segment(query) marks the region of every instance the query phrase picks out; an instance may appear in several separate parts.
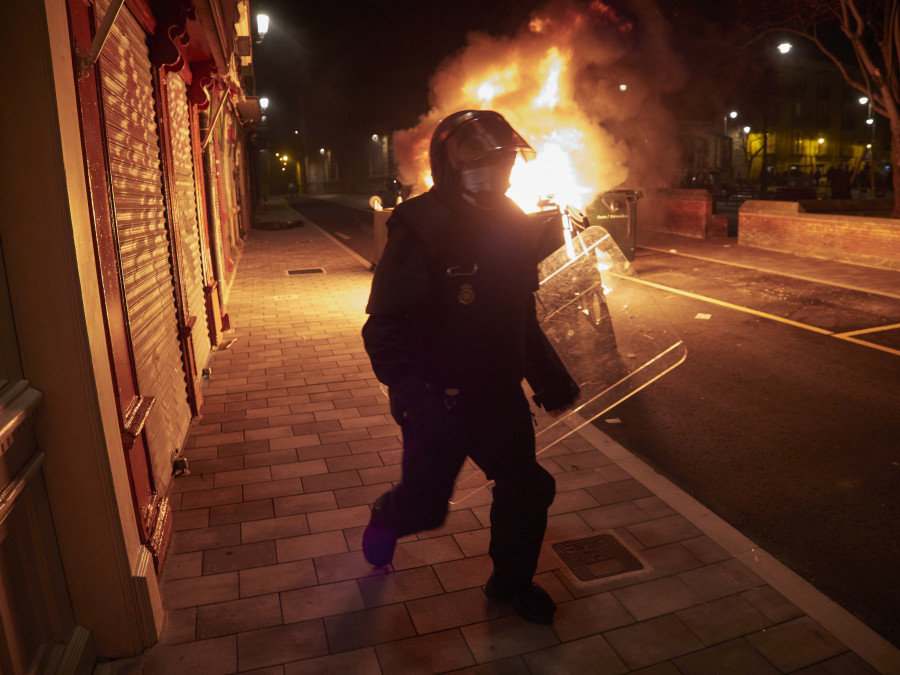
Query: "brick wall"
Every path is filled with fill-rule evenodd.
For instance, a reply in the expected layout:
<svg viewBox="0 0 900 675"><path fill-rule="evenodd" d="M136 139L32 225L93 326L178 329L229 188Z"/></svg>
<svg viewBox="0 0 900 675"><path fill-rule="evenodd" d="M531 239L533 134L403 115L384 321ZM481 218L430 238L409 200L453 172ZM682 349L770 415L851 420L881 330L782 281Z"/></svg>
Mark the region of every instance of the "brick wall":
<svg viewBox="0 0 900 675"><path fill-rule="evenodd" d="M713 236L727 236L727 218L713 214L713 201L711 193L702 189L680 189L668 191L665 196L665 218L655 224L653 228L658 231L703 239Z"/></svg>
<svg viewBox="0 0 900 675"><path fill-rule="evenodd" d="M897 219L866 216L839 215L823 213L806 213L801 205L795 202L746 201L739 210L738 241L739 245L891 269L900 270L900 223Z"/></svg>

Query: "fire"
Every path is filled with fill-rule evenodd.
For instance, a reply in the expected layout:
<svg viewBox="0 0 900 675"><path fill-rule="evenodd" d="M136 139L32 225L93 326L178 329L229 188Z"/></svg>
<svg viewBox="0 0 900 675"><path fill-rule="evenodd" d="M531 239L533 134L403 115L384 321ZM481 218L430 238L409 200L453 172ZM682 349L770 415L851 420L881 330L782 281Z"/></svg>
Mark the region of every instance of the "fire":
<svg viewBox="0 0 900 675"><path fill-rule="evenodd" d="M635 34L631 23L599 0L587 4L561 1L534 15L516 36L499 38L477 33L471 34L466 49L445 61L431 79L432 109L412 128L393 133L400 181L413 187L413 195L431 186L428 146L432 132L441 119L460 109L491 109L500 113L534 147L537 157L529 162L518 161L513 170L509 195L528 213L553 205L584 211L597 195L626 182L661 184L671 158L676 156L669 139L674 137L673 125L658 100L659 93L678 86L680 76L670 53L662 49L658 24L648 23L644 33ZM638 57L628 51L630 43L646 35L647 43L638 45ZM649 67L639 79L633 65L640 59Z"/></svg>

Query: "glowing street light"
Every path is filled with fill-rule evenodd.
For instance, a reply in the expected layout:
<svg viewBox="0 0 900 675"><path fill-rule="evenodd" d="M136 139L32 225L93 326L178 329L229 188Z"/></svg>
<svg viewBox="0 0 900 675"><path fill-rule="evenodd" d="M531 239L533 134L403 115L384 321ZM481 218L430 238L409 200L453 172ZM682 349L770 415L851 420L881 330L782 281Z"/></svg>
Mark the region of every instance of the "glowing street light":
<svg viewBox="0 0 900 675"><path fill-rule="evenodd" d="M862 105L867 105L869 101L868 97L863 96L858 99L858 102Z"/></svg>
<svg viewBox="0 0 900 675"><path fill-rule="evenodd" d="M269 25L269 19L268 15L262 13L257 15L257 32L259 36L260 40L262 40L268 31Z"/></svg>
<svg viewBox="0 0 900 675"><path fill-rule="evenodd" d="M782 54L788 54L792 49L792 44L787 42L783 42L777 46L778 51Z"/></svg>
<svg viewBox="0 0 900 675"><path fill-rule="evenodd" d="M266 111L269 105L269 99L266 97L261 97L259 100L259 104L262 111Z"/></svg>

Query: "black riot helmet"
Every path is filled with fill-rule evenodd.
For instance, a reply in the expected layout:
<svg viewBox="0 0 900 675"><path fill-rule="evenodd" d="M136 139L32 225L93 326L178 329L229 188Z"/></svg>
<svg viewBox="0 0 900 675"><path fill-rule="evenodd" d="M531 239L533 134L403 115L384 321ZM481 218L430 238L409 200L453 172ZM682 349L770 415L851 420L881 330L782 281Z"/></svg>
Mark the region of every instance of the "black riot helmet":
<svg viewBox="0 0 900 675"><path fill-rule="evenodd" d="M453 191L459 188L460 170L466 166L495 154L508 153L521 153L527 160L535 157L535 150L509 124L501 114L490 110L463 110L450 115L439 123L432 137L430 147L430 162L433 181L436 188L443 191Z"/></svg>

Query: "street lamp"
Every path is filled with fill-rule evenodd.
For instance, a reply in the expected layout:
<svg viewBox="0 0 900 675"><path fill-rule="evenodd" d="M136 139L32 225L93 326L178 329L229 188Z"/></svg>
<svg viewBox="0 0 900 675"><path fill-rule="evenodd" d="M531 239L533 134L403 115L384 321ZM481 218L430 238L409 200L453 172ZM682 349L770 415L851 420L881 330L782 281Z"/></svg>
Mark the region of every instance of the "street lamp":
<svg viewBox="0 0 900 675"><path fill-rule="evenodd" d="M258 43L259 41L260 43L267 33L269 26L269 19L268 15L262 13L257 15L257 33L259 37Z"/></svg>
<svg viewBox="0 0 900 675"><path fill-rule="evenodd" d="M260 98L259 99L259 103L260 109L264 112L266 111L269 105L269 99L266 97L262 97Z"/></svg>

